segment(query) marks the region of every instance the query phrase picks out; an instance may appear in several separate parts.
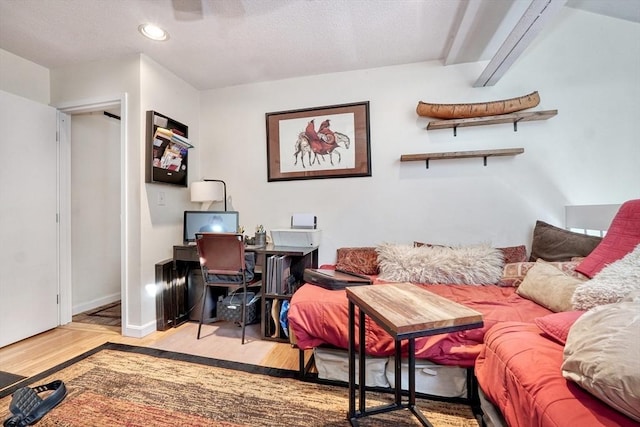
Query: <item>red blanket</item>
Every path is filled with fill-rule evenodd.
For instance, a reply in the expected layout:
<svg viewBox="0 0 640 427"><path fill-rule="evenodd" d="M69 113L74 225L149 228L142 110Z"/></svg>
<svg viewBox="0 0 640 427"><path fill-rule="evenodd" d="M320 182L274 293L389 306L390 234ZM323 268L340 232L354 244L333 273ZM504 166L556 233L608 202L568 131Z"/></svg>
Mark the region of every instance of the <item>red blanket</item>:
<svg viewBox="0 0 640 427"><path fill-rule="evenodd" d="M479 385L486 395L500 410L510 426L526 427L591 426L629 427L638 425L633 421L604 403L562 376L563 345L547 338L535 324L507 322L497 326L489 331L486 336L484 349L477 361L475 370Z"/></svg>
<svg viewBox="0 0 640 427"><path fill-rule="evenodd" d="M499 322L510 321L532 322L534 318L550 314L549 310L515 294L515 288L494 286L448 285L416 285L449 299L465 305L483 314L484 327L475 329L431 336L416 338L416 358L427 359L438 364L471 367L481 350L485 332L492 326ZM348 348L348 302L344 290L329 290L306 283L293 295L288 316L290 326L296 337L298 346L302 349L308 349L324 345L329 345L344 349ZM375 356L389 356L394 354L394 341L387 333L368 317L366 317L366 353ZM407 342L403 341L403 355L407 353ZM384 286L384 283L376 280L373 286ZM356 327L358 322L356 315Z"/></svg>

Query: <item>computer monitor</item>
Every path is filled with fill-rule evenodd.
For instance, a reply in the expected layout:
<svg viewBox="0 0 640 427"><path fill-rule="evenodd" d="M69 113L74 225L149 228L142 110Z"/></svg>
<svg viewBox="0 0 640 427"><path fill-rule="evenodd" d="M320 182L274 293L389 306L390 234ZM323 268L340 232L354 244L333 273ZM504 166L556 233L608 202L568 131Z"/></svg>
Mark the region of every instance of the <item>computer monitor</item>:
<svg viewBox="0 0 640 427"><path fill-rule="evenodd" d="M233 233L237 232L239 224L239 213L236 211L184 211L183 230L183 235L184 243L195 242L196 238L196 233L209 232L228 232Z"/></svg>

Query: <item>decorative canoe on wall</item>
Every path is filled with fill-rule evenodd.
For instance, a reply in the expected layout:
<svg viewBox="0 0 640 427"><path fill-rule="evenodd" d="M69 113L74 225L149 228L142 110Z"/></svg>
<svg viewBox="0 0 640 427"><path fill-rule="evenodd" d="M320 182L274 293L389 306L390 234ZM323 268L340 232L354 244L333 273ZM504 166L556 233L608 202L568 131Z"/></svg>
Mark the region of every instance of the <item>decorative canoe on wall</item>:
<svg viewBox="0 0 640 427"><path fill-rule="evenodd" d="M419 116L431 117L441 119L448 119L469 118L491 116L511 113L523 110L537 106L540 101L539 93L536 91L526 95L519 97L496 101L477 103L455 104L447 104L427 103L419 101L416 111Z"/></svg>

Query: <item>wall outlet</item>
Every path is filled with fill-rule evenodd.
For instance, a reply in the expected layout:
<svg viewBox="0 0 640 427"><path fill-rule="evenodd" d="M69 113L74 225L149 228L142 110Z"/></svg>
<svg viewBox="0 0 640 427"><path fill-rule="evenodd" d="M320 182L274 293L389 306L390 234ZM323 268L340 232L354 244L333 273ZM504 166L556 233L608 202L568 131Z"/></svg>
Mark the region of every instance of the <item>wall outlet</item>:
<svg viewBox="0 0 640 427"><path fill-rule="evenodd" d="M166 204L166 197L165 192L161 191L159 191L157 197L157 202L158 206L165 206Z"/></svg>

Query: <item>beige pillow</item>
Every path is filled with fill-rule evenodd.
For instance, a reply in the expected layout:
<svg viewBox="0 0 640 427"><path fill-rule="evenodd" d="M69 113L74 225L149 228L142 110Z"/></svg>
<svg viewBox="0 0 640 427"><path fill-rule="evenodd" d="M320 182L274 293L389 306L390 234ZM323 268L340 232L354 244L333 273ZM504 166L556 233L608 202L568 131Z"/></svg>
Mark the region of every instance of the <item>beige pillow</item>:
<svg viewBox="0 0 640 427"><path fill-rule="evenodd" d="M562 373L565 378L575 382L588 392L636 421L640 422L640 342L639 338L640 324L640 301L627 301L593 308L581 316L570 329L564 351L564 360L562 366Z"/></svg>
<svg viewBox="0 0 640 427"><path fill-rule="evenodd" d="M516 291L516 293L523 297L533 301L555 312L569 311L572 310L571 298L576 287L582 283L582 280L568 275L556 267L547 263L539 262L529 269L520 285Z"/></svg>

